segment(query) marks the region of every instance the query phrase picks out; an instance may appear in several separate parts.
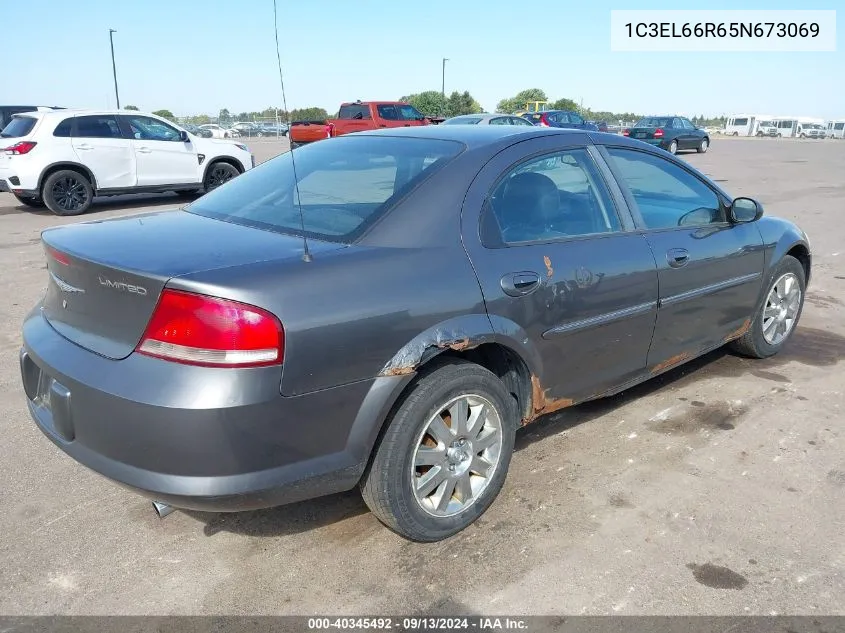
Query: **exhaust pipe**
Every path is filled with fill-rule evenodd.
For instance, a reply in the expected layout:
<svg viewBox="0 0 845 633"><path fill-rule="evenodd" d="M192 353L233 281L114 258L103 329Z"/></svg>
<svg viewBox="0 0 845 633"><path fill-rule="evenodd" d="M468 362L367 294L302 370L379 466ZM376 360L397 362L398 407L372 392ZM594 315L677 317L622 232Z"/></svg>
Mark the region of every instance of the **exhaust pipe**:
<svg viewBox="0 0 845 633"><path fill-rule="evenodd" d="M174 508L171 506L159 501L153 501L152 504L155 512L160 519L163 519L174 511Z"/></svg>

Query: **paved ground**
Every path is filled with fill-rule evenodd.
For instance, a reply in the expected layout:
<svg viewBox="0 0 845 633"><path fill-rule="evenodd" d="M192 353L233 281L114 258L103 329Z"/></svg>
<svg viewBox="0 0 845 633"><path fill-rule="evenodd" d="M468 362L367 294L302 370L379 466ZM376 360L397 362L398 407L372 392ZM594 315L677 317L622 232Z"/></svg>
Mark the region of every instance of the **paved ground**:
<svg viewBox="0 0 845 633"><path fill-rule="evenodd" d="M40 434L26 415L18 374L19 327L26 310L36 301L47 280L37 236L44 227L73 221L15 207L11 195L0 195L0 315L4 326L0 367L0 492L0 614L391 613L461 611L466 613L707 614L845 614L845 444L842 360L845 349L845 224L841 215L845 198L845 141L717 140L709 153L686 157L738 195L758 195L768 212L798 220L812 236L815 274L800 327L788 348L776 359L755 362L717 353L615 398L582 406L524 430L504 491L482 520L450 541L426 546L406 542L380 526L354 492L269 511L235 515L174 514L161 522L146 502L74 463ZM161 196L100 203L87 220L170 206L177 198ZM280 150L276 142L255 142L261 160Z"/></svg>

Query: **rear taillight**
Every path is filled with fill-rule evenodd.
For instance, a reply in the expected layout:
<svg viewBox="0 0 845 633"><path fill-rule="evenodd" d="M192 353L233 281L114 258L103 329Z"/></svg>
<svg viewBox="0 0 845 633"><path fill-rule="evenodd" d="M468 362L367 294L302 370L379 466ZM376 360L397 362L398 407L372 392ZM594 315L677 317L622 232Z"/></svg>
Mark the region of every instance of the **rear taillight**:
<svg viewBox="0 0 845 633"><path fill-rule="evenodd" d="M191 365L227 367L249 367L281 364L284 353L284 329L275 316L257 307L224 299L165 288L136 351L146 355Z"/></svg>
<svg viewBox="0 0 845 633"><path fill-rule="evenodd" d="M664 130L660 128L659 128L655 130L654 134L654 138L662 138L664 135Z"/></svg>
<svg viewBox="0 0 845 633"><path fill-rule="evenodd" d="M630 136L630 130L628 129L623 129L622 131L622 135L625 136Z"/></svg>
<svg viewBox="0 0 845 633"><path fill-rule="evenodd" d="M331 138L333 135L334 126L331 124L327 124L325 127L326 134L327 138Z"/></svg>
<svg viewBox="0 0 845 633"><path fill-rule="evenodd" d="M7 147L2 150L7 154L12 155L21 155L29 153L37 144L37 143L29 141L22 141Z"/></svg>
<svg viewBox="0 0 845 633"><path fill-rule="evenodd" d="M66 266L70 266L70 261L67 255L48 246L45 249L48 255L56 262Z"/></svg>

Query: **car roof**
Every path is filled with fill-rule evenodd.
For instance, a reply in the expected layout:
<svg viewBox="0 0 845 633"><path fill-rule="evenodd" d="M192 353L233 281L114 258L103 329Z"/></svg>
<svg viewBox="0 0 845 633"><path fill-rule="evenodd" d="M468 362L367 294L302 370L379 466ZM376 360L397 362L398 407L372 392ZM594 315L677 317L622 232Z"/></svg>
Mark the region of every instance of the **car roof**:
<svg viewBox="0 0 845 633"><path fill-rule="evenodd" d="M38 118L52 118L59 117L64 118L69 116L104 115L128 115L135 116L139 115L144 116L158 116L151 113L131 110L102 110L78 108L68 108L66 109L47 110L23 112L15 114L14 116L26 116Z"/></svg>
<svg viewBox="0 0 845 633"><path fill-rule="evenodd" d="M513 137L520 137L524 139L534 138L546 135L582 135L587 134L596 139L612 138L620 144L641 144L635 141L619 135L574 129L558 128L548 128L537 126L440 125L420 126L382 129L369 131L356 132L353 136L387 136L458 141L471 149L494 144L501 140Z"/></svg>

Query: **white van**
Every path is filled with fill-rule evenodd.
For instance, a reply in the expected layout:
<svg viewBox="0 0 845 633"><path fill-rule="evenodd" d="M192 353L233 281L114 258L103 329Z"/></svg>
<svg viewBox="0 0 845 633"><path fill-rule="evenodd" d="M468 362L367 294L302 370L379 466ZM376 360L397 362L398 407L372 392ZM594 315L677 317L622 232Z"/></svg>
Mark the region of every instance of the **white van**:
<svg viewBox="0 0 845 633"><path fill-rule="evenodd" d="M737 114L729 116L726 122L724 132L727 136L752 136L757 116L748 114Z"/></svg>
<svg viewBox="0 0 845 633"><path fill-rule="evenodd" d="M775 121L777 128L777 137L787 137L787 138L795 136L798 125L797 119L790 119L780 118Z"/></svg>
<svg viewBox="0 0 845 633"><path fill-rule="evenodd" d="M830 138L841 139L845 138L845 120L832 120L827 123L827 136Z"/></svg>

